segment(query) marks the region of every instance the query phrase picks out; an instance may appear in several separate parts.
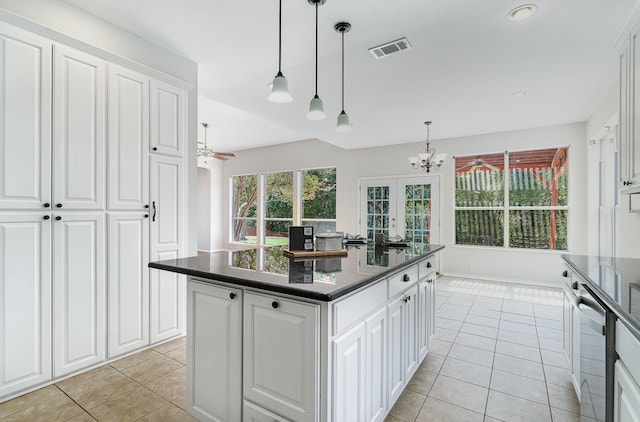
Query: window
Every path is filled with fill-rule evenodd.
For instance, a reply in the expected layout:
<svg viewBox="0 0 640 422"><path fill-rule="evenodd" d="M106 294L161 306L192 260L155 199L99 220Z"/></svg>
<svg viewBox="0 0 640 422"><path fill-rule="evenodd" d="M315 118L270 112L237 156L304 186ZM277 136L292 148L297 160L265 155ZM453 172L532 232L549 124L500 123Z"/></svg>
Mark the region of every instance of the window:
<svg viewBox="0 0 640 422"><path fill-rule="evenodd" d="M336 232L336 168L322 168L322 169L301 170L302 186L302 215L301 224L314 226L314 233Z"/></svg>
<svg viewBox="0 0 640 422"><path fill-rule="evenodd" d="M259 177L255 175L231 176L232 206L232 242L274 245L288 245L288 230L291 225L312 225L315 233L336 232L336 168L321 168L303 170L266 173Z"/></svg>
<svg viewBox="0 0 640 422"><path fill-rule="evenodd" d="M257 192L258 180L257 175L232 176L232 238L234 242L253 243L257 243L256 231L257 215Z"/></svg>
<svg viewBox="0 0 640 422"><path fill-rule="evenodd" d="M568 188L568 147L539 150L488 154L455 158L455 208L456 244L535 249L567 250Z"/></svg>

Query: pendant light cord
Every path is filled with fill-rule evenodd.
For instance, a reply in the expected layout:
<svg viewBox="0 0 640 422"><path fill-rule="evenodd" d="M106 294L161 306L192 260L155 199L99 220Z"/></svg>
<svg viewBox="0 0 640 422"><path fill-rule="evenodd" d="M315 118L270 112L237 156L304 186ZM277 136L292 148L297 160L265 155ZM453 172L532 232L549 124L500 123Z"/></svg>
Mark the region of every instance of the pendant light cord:
<svg viewBox="0 0 640 422"><path fill-rule="evenodd" d="M279 61L278 75L282 74L281 73L281 54L282 46L281 48L282 40L282 29L281 31L282 25L282 0L280 0L279 3L279 57L278 61Z"/></svg>
<svg viewBox="0 0 640 422"><path fill-rule="evenodd" d="M315 66L315 95L317 98L318 86L318 5L318 1L315 2L316 10L316 28L315 53L315 57L316 61Z"/></svg>
<svg viewBox="0 0 640 422"><path fill-rule="evenodd" d="M344 36L345 30L341 31L342 39L342 112L344 112Z"/></svg>

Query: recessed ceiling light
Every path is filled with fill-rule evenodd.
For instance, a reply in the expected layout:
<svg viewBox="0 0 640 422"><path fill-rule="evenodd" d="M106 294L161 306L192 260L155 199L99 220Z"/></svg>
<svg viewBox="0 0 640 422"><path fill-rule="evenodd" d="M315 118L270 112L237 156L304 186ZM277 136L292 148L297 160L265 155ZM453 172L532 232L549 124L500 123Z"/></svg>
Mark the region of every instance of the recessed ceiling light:
<svg viewBox="0 0 640 422"><path fill-rule="evenodd" d="M520 91L516 91L511 94L513 98L519 98L523 97L527 95L527 91L525 90L518 90Z"/></svg>
<svg viewBox="0 0 640 422"><path fill-rule="evenodd" d="M517 21L523 20L529 17L534 14L537 8L535 4L525 4L527 5L522 5L512 10L508 13L508 17L510 20Z"/></svg>

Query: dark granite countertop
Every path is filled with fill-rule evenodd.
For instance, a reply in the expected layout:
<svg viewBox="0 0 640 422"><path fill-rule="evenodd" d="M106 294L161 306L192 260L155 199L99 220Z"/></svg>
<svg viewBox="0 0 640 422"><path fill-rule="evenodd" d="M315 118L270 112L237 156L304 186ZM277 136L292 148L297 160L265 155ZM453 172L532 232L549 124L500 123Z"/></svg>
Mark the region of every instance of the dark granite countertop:
<svg viewBox="0 0 640 422"><path fill-rule="evenodd" d="M615 313L620 320L640 339L640 259L624 258L615 258L567 254L562 256L572 269L576 271L586 282L586 287Z"/></svg>
<svg viewBox="0 0 640 422"><path fill-rule="evenodd" d="M269 246L238 250L224 250L183 258L153 262L149 263L149 267L233 284L323 301L331 301L382 278L443 249L444 245L419 245L398 249L375 248L371 245L347 246L348 256L340 258L292 259L282 255L283 247Z"/></svg>

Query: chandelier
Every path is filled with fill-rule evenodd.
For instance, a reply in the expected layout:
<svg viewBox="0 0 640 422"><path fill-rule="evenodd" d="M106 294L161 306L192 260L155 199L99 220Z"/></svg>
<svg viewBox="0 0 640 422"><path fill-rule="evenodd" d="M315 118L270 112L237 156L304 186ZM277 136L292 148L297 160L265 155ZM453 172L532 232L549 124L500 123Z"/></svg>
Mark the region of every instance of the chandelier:
<svg viewBox="0 0 640 422"><path fill-rule="evenodd" d="M427 127L427 132L426 145L417 156L408 157L409 162L414 169L421 169L427 173L429 173L432 168L437 171L443 164L447 154L444 153L436 154L436 148L430 148L429 135L429 128L432 122L430 121L423 122Z"/></svg>

